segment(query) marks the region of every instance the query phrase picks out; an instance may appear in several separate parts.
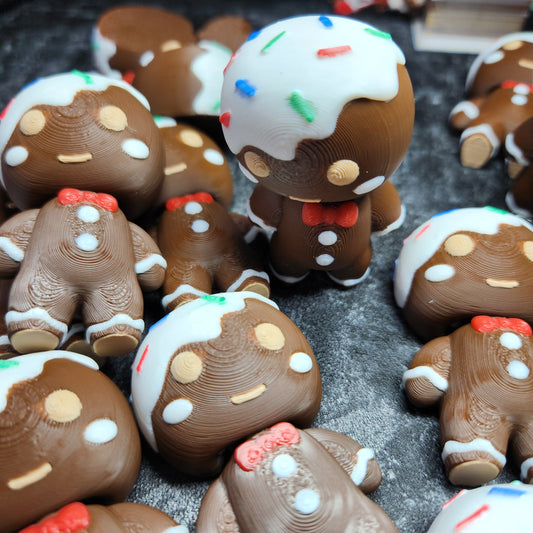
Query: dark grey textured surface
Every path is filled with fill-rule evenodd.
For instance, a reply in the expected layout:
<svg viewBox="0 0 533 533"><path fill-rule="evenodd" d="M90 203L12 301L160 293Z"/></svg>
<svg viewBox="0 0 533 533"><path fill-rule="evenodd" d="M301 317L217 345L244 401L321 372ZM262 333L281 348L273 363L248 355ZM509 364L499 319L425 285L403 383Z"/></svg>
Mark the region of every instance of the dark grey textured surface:
<svg viewBox="0 0 533 533"><path fill-rule="evenodd" d="M374 252L371 277L359 287L347 290L338 289L326 276L314 274L296 286L288 288L274 283L272 297L303 331L314 350L321 369L324 387L322 405L315 425L346 433L363 444L374 448L383 472L383 485L370 497L387 511L402 533L421 533L427 530L443 502L459 490L446 482L443 472L438 439L438 419L433 412L417 412L408 406L401 390L401 376L421 343L407 330L393 301L391 279L394 261L406 236L434 213L456 207L492 205L505 209L504 196L508 183L501 159L478 171L462 168L457 160L458 138L446 126L449 110L462 98L464 78L473 56L415 52L411 44L409 20L401 15L376 13L370 10L358 17L390 33L404 51L416 98L416 123L412 143L406 158L392 180L399 190L407 210L407 219L402 228L388 235L373 238ZM104 9L118 3L101 0L71 2L59 1L0 1L0 107L4 106L22 86L37 77L75 69L88 70L92 68L89 44L91 27ZM188 481L178 475L146 446L141 474L129 499L158 507L193 530L199 504L208 484ZM188 0L180 2L161 2L157 4L187 15L197 26L217 12L242 13L258 28L279 18L298 14L331 12L329 2L315 0L258 2L242 0L219 1ZM128 395L131 355L105 365L104 369ZM252 187L239 173L230 154L236 186L234 210L242 212ZM156 296L148 297L150 312L147 325L161 315ZM510 481L518 474L509 465L497 481Z"/></svg>

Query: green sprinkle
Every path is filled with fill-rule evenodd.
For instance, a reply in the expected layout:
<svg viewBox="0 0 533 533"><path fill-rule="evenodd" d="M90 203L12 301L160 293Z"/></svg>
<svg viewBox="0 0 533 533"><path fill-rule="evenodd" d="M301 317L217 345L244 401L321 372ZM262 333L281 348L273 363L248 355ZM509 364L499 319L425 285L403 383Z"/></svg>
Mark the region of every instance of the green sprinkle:
<svg viewBox="0 0 533 533"><path fill-rule="evenodd" d="M21 364L17 361L7 360L0 360L0 370L7 369L13 367L19 366Z"/></svg>
<svg viewBox="0 0 533 533"><path fill-rule="evenodd" d="M294 109L308 122L313 122L315 115L312 104L311 102L303 97L299 91L293 91L288 99L291 106Z"/></svg>
<svg viewBox="0 0 533 533"><path fill-rule="evenodd" d="M205 294L207 295L202 295L201 298L202 299L210 303L214 303L217 304L222 305L226 303L226 298L223 296L211 295Z"/></svg>
<svg viewBox="0 0 533 533"><path fill-rule="evenodd" d="M98 50L102 47L101 46L99 43L95 42L93 42L91 46L93 50Z"/></svg>
<svg viewBox="0 0 533 533"><path fill-rule="evenodd" d="M84 79L85 83L87 84L91 84L94 82L93 81L90 75L75 69L74 69L70 72L73 74L79 76Z"/></svg>
<svg viewBox="0 0 533 533"><path fill-rule="evenodd" d="M392 40L392 36L389 33L378 30L374 28L365 28L364 32L365 31L375 36L388 40Z"/></svg>
<svg viewBox="0 0 533 533"><path fill-rule="evenodd" d="M221 103L220 99L216 101L213 106L212 111L216 113L220 111L220 107Z"/></svg>
<svg viewBox="0 0 533 533"><path fill-rule="evenodd" d="M497 213L502 214L509 214L509 212L505 210L491 206L485 206L484 209Z"/></svg>
<svg viewBox="0 0 533 533"><path fill-rule="evenodd" d="M276 42L287 32L285 31L283 31L277 35L272 39L261 49L261 53L264 53Z"/></svg>

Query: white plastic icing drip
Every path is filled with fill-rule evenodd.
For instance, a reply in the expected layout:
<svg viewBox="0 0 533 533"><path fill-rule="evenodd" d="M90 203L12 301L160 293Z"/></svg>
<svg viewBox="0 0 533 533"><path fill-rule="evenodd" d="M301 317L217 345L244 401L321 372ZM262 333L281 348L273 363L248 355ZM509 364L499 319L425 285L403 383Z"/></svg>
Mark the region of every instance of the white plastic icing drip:
<svg viewBox="0 0 533 533"><path fill-rule="evenodd" d="M146 272L150 270L153 266L158 265L162 267L162 268L166 268L167 264L166 260L162 256L158 254L151 254L151 255L142 260L135 263L135 270L136 274L141 274Z"/></svg>
<svg viewBox="0 0 533 533"><path fill-rule="evenodd" d="M442 391L446 391L448 387L448 381L434 370L433 368L426 366L418 366L414 368L407 370L403 375L403 386L408 380L422 377L426 379L434 386L438 389Z"/></svg>
<svg viewBox="0 0 533 533"><path fill-rule="evenodd" d="M485 439L477 438L473 440L465 443L451 440L445 443L442 453L442 460L444 461L450 455L455 453L482 452L487 453L497 460L503 467L506 463L506 456L494 448L491 442Z"/></svg>
<svg viewBox="0 0 533 533"><path fill-rule="evenodd" d="M246 280L252 277L258 277L263 279L269 282L269 277L266 273L261 271L257 271L253 269L245 269L241 274L237 280L228 287L227 291L230 292L237 290Z"/></svg>
<svg viewBox="0 0 533 533"><path fill-rule="evenodd" d="M373 449L367 448L361 448L357 453L357 462L354 467L350 477L354 483L359 487L364 480L368 471L368 463L375 457Z"/></svg>
<svg viewBox="0 0 533 533"><path fill-rule="evenodd" d="M84 432L84 440L93 444L104 444L113 440L118 435L118 428L116 423L109 419L104 418L100 419L96 419L87 426Z"/></svg>
<svg viewBox="0 0 533 533"><path fill-rule="evenodd" d="M189 400L181 398L173 401L168 404L164 409L162 415L163 420L168 424L177 424L182 422L188 418L191 414L193 409L193 405Z"/></svg>
<svg viewBox="0 0 533 533"><path fill-rule="evenodd" d="M11 259L17 262L21 262L24 257L24 251L21 249L14 243L6 237L0 237L0 249Z"/></svg>

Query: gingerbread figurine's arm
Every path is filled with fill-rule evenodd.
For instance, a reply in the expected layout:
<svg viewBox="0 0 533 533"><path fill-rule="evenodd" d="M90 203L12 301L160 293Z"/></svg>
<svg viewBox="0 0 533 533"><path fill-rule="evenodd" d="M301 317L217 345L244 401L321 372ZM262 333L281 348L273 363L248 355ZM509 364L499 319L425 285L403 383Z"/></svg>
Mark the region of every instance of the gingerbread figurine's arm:
<svg viewBox="0 0 533 533"><path fill-rule="evenodd" d="M157 245L150 235L138 226L130 222L129 225L133 243L135 262L135 269L139 283L143 289L148 291L157 290L163 283L165 275L166 263Z"/></svg>
<svg viewBox="0 0 533 533"><path fill-rule="evenodd" d="M449 373L452 358L450 340L446 335L432 340L422 347L417 353L411 362L408 369L403 376L403 382L405 387L405 391L409 399L414 405L421 406L428 406L438 402L447 390Z"/></svg>
<svg viewBox="0 0 533 533"><path fill-rule="evenodd" d="M321 428L313 428L303 430L320 443L335 459L351 478L356 485L366 494L377 489L381 482L382 476L380 467L374 457L374 453L372 449L361 446L358 442L343 434L333 431Z"/></svg>
<svg viewBox="0 0 533 533"><path fill-rule="evenodd" d="M372 233L377 234L385 234L398 228L403 224L405 217L405 209L401 201L399 194L393 184L387 181L369 193L371 200Z"/></svg>
<svg viewBox="0 0 533 533"><path fill-rule="evenodd" d="M464 100L455 105L449 116L449 124L455 129L461 131L467 128L470 124L479 114L485 98L477 97L468 100Z"/></svg>
<svg viewBox="0 0 533 533"><path fill-rule="evenodd" d="M239 528L230 502L222 478L219 478L212 483L202 500L196 524L196 533L220 533L223 531L231 531L235 533L239 533ZM220 517L224 518L223 523Z"/></svg>
<svg viewBox="0 0 533 533"><path fill-rule="evenodd" d="M28 245L39 210L37 209L32 209L17 214L5 221L0 227L0 277L10 278L15 275L23 258Z"/></svg>
<svg viewBox="0 0 533 533"><path fill-rule="evenodd" d="M262 229L269 238L276 230L282 215L282 209L283 197L269 190L261 185L257 185L254 190L250 198L248 206L248 215L251 221Z"/></svg>

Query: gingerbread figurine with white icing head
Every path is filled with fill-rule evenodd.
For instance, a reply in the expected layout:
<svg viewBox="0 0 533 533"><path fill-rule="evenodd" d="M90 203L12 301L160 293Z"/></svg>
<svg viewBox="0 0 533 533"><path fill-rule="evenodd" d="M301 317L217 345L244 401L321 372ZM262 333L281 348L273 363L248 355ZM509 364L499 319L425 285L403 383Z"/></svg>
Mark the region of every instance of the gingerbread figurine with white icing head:
<svg viewBox="0 0 533 533"><path fill-rule="evenodd" d="M62 189L55 199L49 201L40 209L26 210L8 219L0 228L0 273L5 277L15 277L9 296L9 310L5 318L11 344L21 353L54 349L64 340L75 313L80 310L86 330L86 339L96 354L102 356L114 356L126 354L137 346L144 328L143 314L144 304L141 289L157 290L163 282L166 263L153 239L138 226L128 221L118 206L117 200L111 195L73 189Z"/></svg>
<svg viewBox="0 0 533 533"><path fill-rule="evenodd" d="M386 232L398 227L403 220L404 210L394 186L387 180L400 164L407 150L413 129L414 105L412 89L403 54L388 34L355 20L336 16L303 16L282 20L252 34L236 53L226 70L222 93L220 120L228 146L237 157L244 174L257 184L249 203L249 217L270 236L270 258L273 270L284 281L297 282L313 270L326 271L334 281L344 286L352 286L362 281L367 274L372 254L370 236L373 231Z"/></svg>

